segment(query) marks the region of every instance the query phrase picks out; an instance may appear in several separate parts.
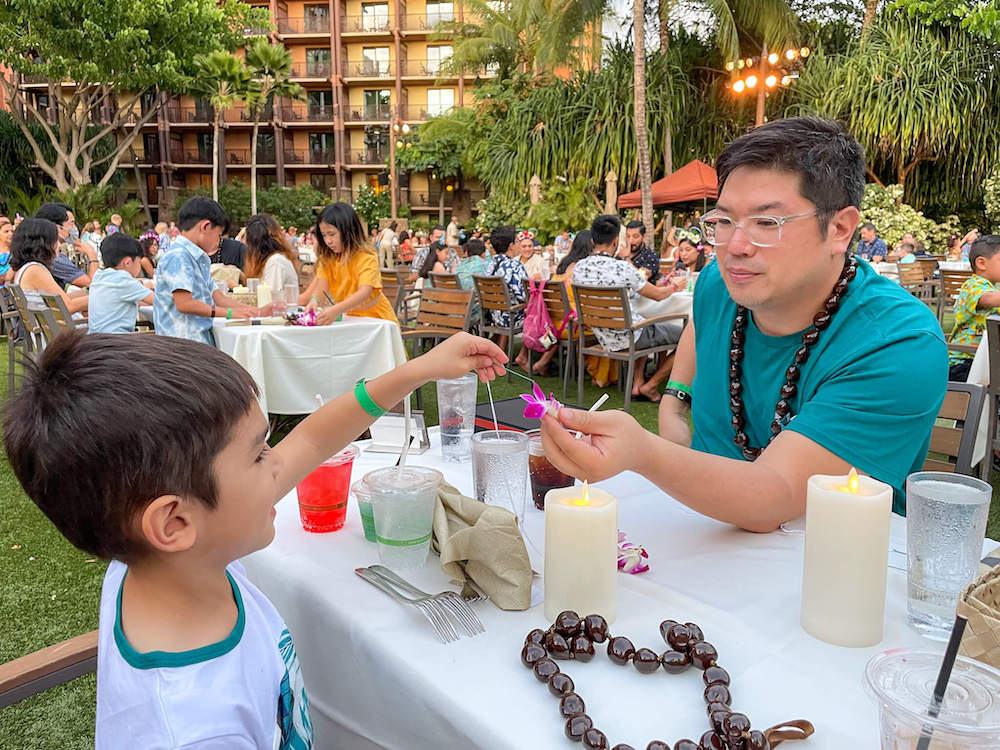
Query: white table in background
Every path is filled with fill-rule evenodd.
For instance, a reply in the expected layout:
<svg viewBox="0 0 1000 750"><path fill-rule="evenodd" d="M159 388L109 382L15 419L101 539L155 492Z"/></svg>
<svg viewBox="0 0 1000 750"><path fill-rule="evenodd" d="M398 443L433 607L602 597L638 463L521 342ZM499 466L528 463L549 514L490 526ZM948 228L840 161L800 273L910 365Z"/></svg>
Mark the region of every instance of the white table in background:
<svg viewBox="0 0 1000 750"><path fill-rule="evenodd" d="M355 575L354 568L378 562L377 547L365 541L353 498L343 530L329 534L309 534L301 530L294 491L277 505L275 542L244 560L249 575L281 611L293 635L307 686L318 748L487 750L570 750L554 698L518 660L524 636L531 628L547 626L541 605L524 612L502 612L489 603L474 604L487 633L444 646L415 608L402 606ZM762 728L793 718L809 718L817 731L807 742L788 744L789 750L859 750L878 747L876 707L862 689L863 669L870 656L890 648L915 645L943 652L943 644L926 640L906 626L906 573L889 569L885 637L878 646L864 649L838 648L813 639L798 626L804 535L800 533L751 534L692 512L637 475L628 473L598 484L618 497L620 528L649 551L651 571L634 576L620 575L619 615L611 630L659 652L665 649L657 627L666 618L697 622L720 652L720 663L732 674L734 705ZM602 648L592 663L563 662L596 724L613 743L626 742L640 749L654 738L672 742L684 736L697 740L707 729L701 672L643 675L610 663ZM411 458L411 464L437 467L454 486L468 495L472 490L471 465L442 463L437 429L432 429L430 452ZM438 592L449 586L433 554L423 568L403 575L424 590ZM354 468L354 481L373 468L394 463L395 455L361 453ZM534 545L543 545L543 515L528 502L527 532ZM892 519L892 549L905 551L905 519ZM890 566L905 566L904 556L890 551Z"/></svg>
<svg viewBox="0 0 1000 750"><path fill-rule="evenodd" d="M984 332L978 346L966 382L988 386L990 379L990 354L988 344L988 337ZM984 402L984 406L978 427L975 445L973 451L972 464L975 465L985 458L989 426L989 413L988 409L989 399Z"/></svg>
<svg viewBox="0 0 1000 750"><path fill-rule="evenodd" d="M656 316L677 313L687 313L690 317L693 307L693 292L679 291L662 300L655 300L640 296L635 299L631 300L632 308L645 318L651 318Z"/></svg>
<svg viewBox="0 0 1000 750"><path fill-rule="evenodd" d="M971 264L967 261L939 261L938 266L940 270L957 271L971 271Z"/></svg>
<svg viewBox="0 0 1000 750"><path fill-rule="evenodd" d="M358 379L376 377L405 362L406 357L398 325L390 321L348 316L343 321L324 326L226 326L224 319L216 318L213 330L218 348L231 356L250 373L261 389L261 407L267 413L294 415L311 413L317 408L316 393L329 400L351 389Z"/></svg>
<svg viewBox="0 0 1000 750"><path fill-rule="evenodd" d="M899 274L897 264L893 262L870 262L870 265L877 274L898 281L899 279Z"/></svg>

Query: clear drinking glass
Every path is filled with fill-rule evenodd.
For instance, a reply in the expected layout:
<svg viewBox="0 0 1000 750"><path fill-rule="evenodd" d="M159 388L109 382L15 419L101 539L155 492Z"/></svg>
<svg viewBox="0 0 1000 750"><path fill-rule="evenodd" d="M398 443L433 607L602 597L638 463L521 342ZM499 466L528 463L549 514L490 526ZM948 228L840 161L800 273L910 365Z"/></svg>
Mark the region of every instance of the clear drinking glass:
<svg viewBox="0 0 1000 750"><path fill-rule="evenodd" d="M364 481L371 490L376 540L380 559L383 564L395 570L409 569L422 566L426 560L431 540L433 515L438 489L443 477L440 471L424 467L407 467L402 468L390 467L373 470L364 476Z"/></svg>
<svg viewBox="0 0 1000 750"><path fill-rule="evenodd" d="M457 462L469 461L471 454L471 440L474 430L478 377L475 373L469 373L459 378L453 379L438 380L436 385L439 414L442 456L446 461Z"/></svg>
<svg viewBox="0 0 1000 750"><path fill-rule="evenodd" d="M287 305L292 306L297 306L299 293L297 285L291 284L286 284L284 287L284 299Z"/></svg>
<svg viewBox="0 0 1000 750"><path fill-rule="evenodd" d="M476 499L485 503L506 508L515 514L519 523L524 518L528 488L528 436L524 433L503 430L478 432L472 436L473 475Z"/></svg>
<svg viewBox="0 0 1000 750"><path fill-rule="evenodd" d="M246 285L249 294L255 294L257 293L261 280L258 278L248 278Z"/></svg>
<svg viewBox="0 0 1000 750"><path fill-rule="evenodd" d="M1000 747L1000 671L980 662L960 656L956 659L939 715L933 719L927 714L942 657L938 651L905 648L887 651L872 658L865 668L865 687L879 706L879 747L883 750L915 750L923 737L929 750L981 750Z"/></svg>
<svg viewBox="0 0 1000 750"><path fill-rule="evenodd" d="M957 474L937 472L920 472L909 475L906 484L908 575L908 623L925 636L939 640L947 640L953 625L959 593L975 578L982 551L992 491L990 485L976 478Z"/></svg>

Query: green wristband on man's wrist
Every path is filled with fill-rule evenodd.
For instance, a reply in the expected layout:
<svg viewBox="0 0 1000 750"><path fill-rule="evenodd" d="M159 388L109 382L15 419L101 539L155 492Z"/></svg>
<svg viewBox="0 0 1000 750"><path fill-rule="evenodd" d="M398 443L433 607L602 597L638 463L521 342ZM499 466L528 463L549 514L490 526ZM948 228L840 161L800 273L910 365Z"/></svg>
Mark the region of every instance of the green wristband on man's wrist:
<svg viewBox="0 0 1000 750"><path fill-rule="evenodd" d="M666 387L675 389L690 396L692 395L692 391L690 386L679 381L669 380Z"/></svg>
<svg viewBox="0 0 1000 750"><path fill-rule="evenodd" d="M365 378L357 381L354 391L355 397L359 404L367 413L373 417L378 418L385 414L387 410L382 408L375 403L368 393L365 384Z"/></svg>

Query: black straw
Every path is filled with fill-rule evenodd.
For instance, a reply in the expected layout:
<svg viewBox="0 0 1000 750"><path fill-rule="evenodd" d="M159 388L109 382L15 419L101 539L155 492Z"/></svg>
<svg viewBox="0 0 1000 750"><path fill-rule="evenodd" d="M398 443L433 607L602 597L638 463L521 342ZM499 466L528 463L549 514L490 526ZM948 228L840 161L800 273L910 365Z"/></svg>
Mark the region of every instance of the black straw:
<svg viewBox="0 0 1000 750"><path fill-rule="evenodd" d="M928 709L928 715L933 718L938 718L948 684L967 622L965 617L957 614L935 686L931 703ZM921 736L918 742L916 750L927 750L932 739L933 729L930 725L925 724L922 728Z"/></svg>

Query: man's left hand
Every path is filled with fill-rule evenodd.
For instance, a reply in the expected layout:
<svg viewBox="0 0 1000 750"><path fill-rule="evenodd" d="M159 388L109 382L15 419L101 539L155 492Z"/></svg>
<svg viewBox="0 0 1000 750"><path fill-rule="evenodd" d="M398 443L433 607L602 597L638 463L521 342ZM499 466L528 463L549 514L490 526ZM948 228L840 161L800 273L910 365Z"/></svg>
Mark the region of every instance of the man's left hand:
<svg viewBox="0 0 1000 750"><path fill-rule="evenodd" d="M623 411L587 412L564 407L559 410L558 419L546 414L542 420L541 432L546 457L560 470L578 478L593 482L608 478L641 465L644 447L652 436L632 417ZM577 429L584 433L580 440L574 436Z"/></svg>

